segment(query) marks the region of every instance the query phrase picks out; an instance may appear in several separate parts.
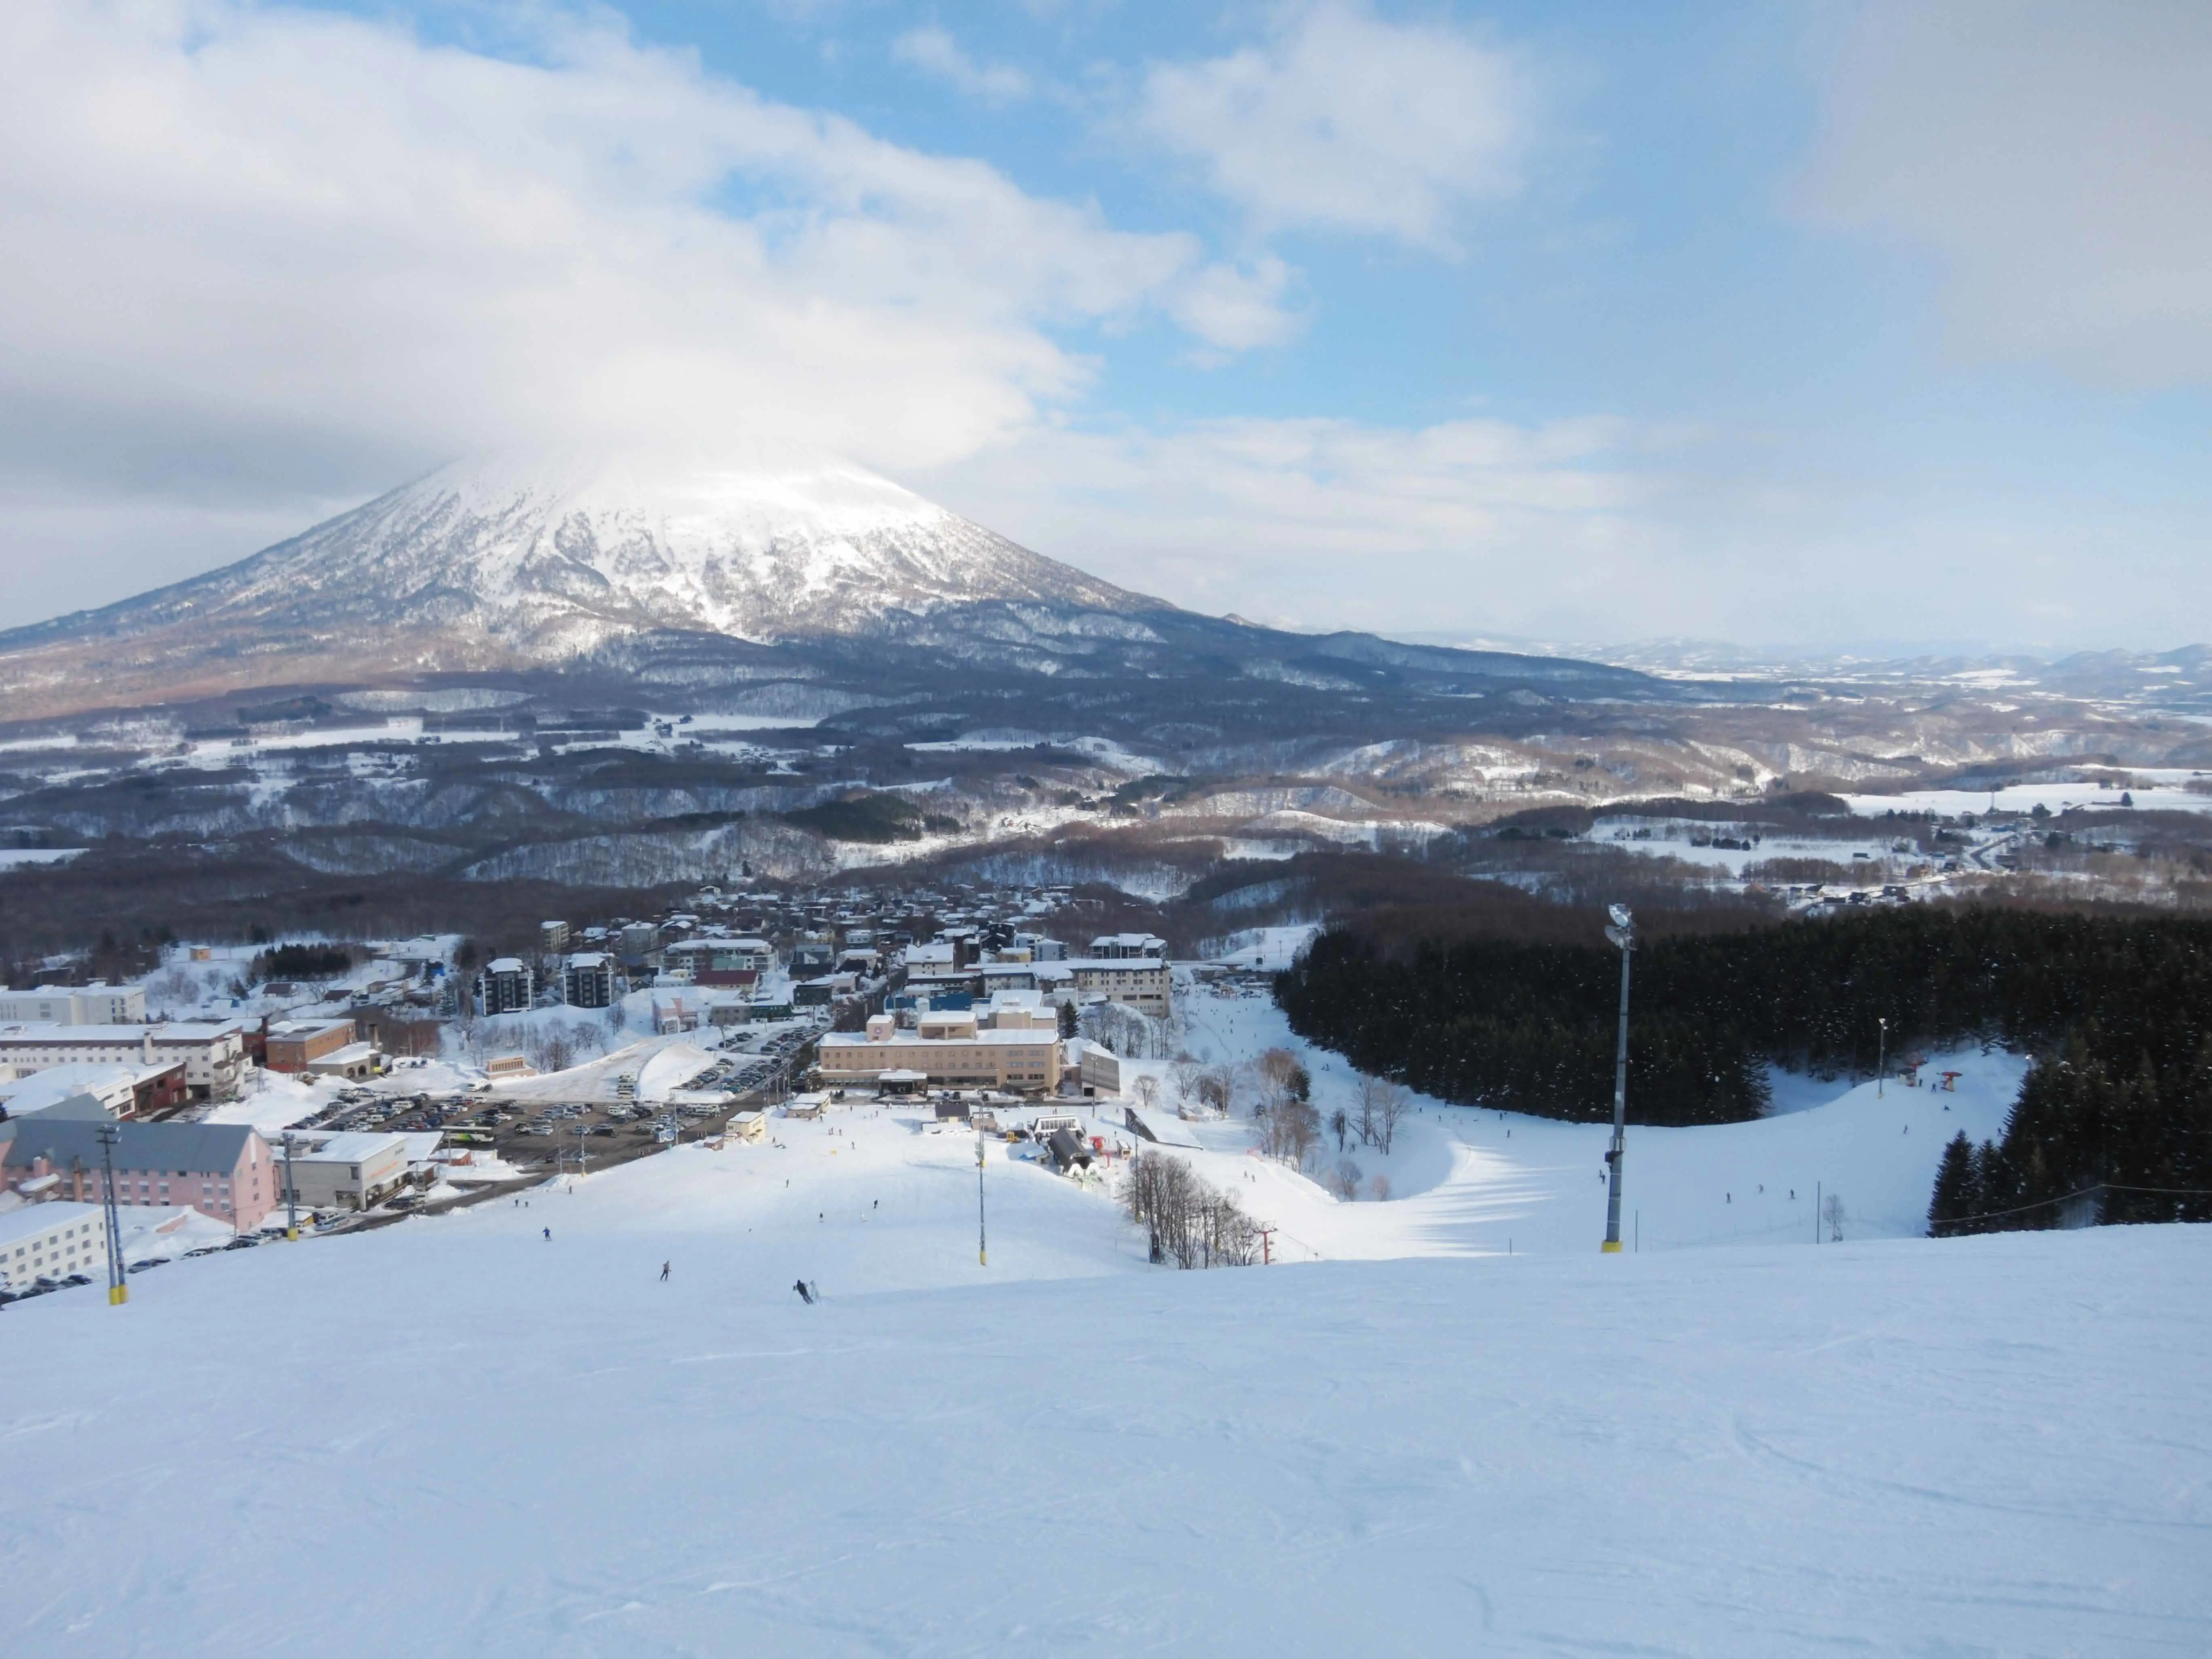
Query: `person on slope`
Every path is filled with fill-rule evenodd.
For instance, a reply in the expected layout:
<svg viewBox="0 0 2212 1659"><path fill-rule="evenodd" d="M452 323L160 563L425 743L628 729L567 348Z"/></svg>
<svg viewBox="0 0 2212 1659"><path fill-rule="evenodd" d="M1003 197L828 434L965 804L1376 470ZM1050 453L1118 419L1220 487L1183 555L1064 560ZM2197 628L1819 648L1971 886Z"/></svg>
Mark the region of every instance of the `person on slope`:
<svg viewBox="0 0 2212 1659"><path fill-rule="evenodd" d="M544 1238L550 1243L550 1225L543 1230L543 1233Z"/></svg>
<svg viewBox="0 0 2212 1659"><path fill-rule="evenodd" d="M671 1262L665 1261L659 1276L659 1282L665 1283L669 1281L671 1272Z"/></svg>
<svg viewBox="0 0 2212 1659"><path fill-rule="evenodd" d="M806 1283L803 1279L794 1282L793 1289L806 1304L812 1305L813 1297Z"/></svg>

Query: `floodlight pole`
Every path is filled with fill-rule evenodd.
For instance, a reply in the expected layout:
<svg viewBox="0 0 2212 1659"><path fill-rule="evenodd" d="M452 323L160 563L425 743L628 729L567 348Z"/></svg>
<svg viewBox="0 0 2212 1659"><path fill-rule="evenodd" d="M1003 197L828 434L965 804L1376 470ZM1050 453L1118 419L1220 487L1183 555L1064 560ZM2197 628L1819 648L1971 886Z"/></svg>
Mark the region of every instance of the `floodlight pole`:
<svg viewBox="0 0 2212 1659"><path fill-rule="evenodd" d="M1886 1097L1886 1054L1887 1018L1879 1018L1878 1022L1880 1031L1878 1045L1877 1089L1878 1097Z"/></svg>
<svg viewBox="0 0 2212 1659"><path fill-rule="evenodd" d="M978 1176L979 1250L979 1266L988 1267L988 1260L984 1176L986 1151L982 1128L979 1122L976 1126L976 1164Z"/></svg>
<svg viewBox="0 0 2212 1659"><path fill-rule="evenodd" d="M103 1178L103 1206L106 1232L106 1254L110 1305L121 1305L128 1301L127 1275L121 1247L118 1215L112 1166L112 1152L120 1137L119 1128L111 1122L99 1126L95 1134L102 1151Z"/></svg>
<svg viewBox="0 0 2212 1659"><path fill-rule="evenodd" d="M1635 945L1632 919L1626 908L1616 905L1608 909L1613 924L1606 929L1606 937L1620 949L1621 966L1615 1085L1613 1100L1613 1133L1607 1158L1609 1171L1607 1231L1601 1253L1616 1254L1621 1251L1620 1222L1625 1144L1625 1110L1628 1037L1631 957Z"/></svg>
<svg viewBox="0 0 2212 1659"><path fill-rule="evenodd" d="M288 1218L286 1233L287 1242L296 1242L300 1237L296 1210L296 1187L294 1170L294 1156L295 1137L289 1129L283 1135L283 1142Z"/></svg>

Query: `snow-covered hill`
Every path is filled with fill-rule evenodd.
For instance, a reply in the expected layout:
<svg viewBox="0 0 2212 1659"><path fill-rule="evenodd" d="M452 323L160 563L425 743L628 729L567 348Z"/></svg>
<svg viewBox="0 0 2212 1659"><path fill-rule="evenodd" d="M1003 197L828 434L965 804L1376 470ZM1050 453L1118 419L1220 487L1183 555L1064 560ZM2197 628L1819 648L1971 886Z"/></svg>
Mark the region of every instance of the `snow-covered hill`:
<svg viewBox="0 0 2212 1659"><path fill-rule="evenodd" d="M850 1111L753 1146L680 1152L460 1215L174 1265L136 1278L125 1308L72 1291L0 1313L0 1422L10 1478L0 1522L10 1650L105 1655L296 1652L593 1656L1147 1653L1261 1656L1364 1653L2181 1654L2212 1646L2212 1582L2203 1571L2212 1480L2200 1428L2212 1231L2182 1227L1677 1252L1360 1261L1202 1273L1152 1268L1104 1200L1030 1165L991 1164L991 1266L976 1264L973 1141Z"/></svg>
<svg viewBox="0 0 2212 1659"><path fill-rule="evenodd" d="M623 635L658 629L702 631L754 641L861 631L890 612L922 613L948 604L1018 600L1116 611L1160 607L1026 550L849 462L756 447L738 454L702 458L510 454L455 463L234 565L64 623L127 636L189 621L196 629L281 636L359 621L385 631L449 633L503 647L523 659L558 661Z"/></svg>

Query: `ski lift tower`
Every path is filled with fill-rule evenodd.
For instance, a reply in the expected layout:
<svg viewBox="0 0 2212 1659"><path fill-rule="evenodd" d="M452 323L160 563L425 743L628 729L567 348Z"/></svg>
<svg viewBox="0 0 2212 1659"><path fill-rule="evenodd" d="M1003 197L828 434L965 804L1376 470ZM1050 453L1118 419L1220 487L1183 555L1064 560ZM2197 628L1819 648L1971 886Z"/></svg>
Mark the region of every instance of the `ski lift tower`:
<svg viewBox="0 0 2212 1659"><path fill-rule="evenodd" d="M1615 1085L1613 1099L1613 1134L1606 1158L1610 1174L1606 1237L1601 1250L1614 1255L1621 1252L1620 1224L1625 1136L1625 1110L1631 959L1636 943L1632 914L1626 907L1615 903L1608 908L1610 924L1604 932L1607 939L1620 949L1621 967Z"/></svg>
<svg viewBox="0 0 2212 1659"><path fill-rule="evenodd" d="M118 1204L112 1164L112 1153L120 1139L120 1129L112 1123L101 1123L95 1132L102 1156L102 1199L106 1240L106 1254L110 1305L121 1305L128 1301L127 1270L120 1237Z"/></svg>

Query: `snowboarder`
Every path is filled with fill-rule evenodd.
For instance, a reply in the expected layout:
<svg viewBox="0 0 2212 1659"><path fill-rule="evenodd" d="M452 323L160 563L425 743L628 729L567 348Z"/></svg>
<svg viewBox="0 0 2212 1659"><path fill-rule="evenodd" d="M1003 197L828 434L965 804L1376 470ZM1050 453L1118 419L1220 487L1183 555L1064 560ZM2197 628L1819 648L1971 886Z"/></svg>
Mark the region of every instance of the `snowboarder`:
<svg viewBox="0 0 2212 1659"><path fill-rule="evenodd" d="M813 1297L805 1279L795 1280L793 1288L807 1305L812 1305Z"/></svg>
<svg viewBox="0 0 2212 1659"><path fill-rule="evenodd" d="M671 1263L665 1261L659 1276L659 1282L665 1283L669 1281L671 1272Z"/></svg>

